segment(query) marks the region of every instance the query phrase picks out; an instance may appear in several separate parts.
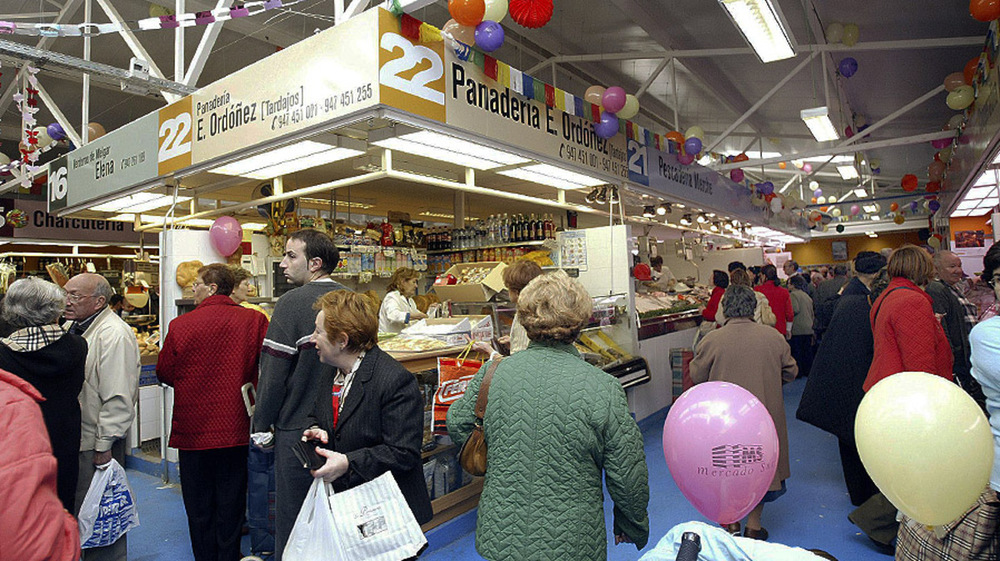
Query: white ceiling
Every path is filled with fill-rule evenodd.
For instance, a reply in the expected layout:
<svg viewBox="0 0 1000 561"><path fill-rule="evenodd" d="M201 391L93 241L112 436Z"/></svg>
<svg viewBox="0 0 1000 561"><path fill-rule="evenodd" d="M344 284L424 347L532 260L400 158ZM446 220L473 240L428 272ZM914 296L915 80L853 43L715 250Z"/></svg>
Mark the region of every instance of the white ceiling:
<svg viewBox="0 0 1000 561"><path fill-rule="evenodd" d="M507 41L496 57L579 96L592 84L620 85L632 93L649 81L637 122L662 134L675 128L675 115L681 132L694 125L704 127L709 145L809 56L809 51L826 48L718 144L717 151L734 153L749 148L788 157L825 147L813 140L799 116L799 110L825 104L828 91L834 121L842 130L857 112L873 124L939 86L947 74L962 70L966 62L981 51L988 25L972 19L964 2L913 0L905 2L870 2L819 0L777 0L800 52L792 59L762 65L717 2L709 0L575 0L558 2L551 23L533 31L504 20ZM332 0L305 1L292 7L225 23L197 86L205 85L333 24ZM916 173L924 184L935 149L927 142L870 150L865 156L882 160L881 174L875 178L878 196L902 195L899 180L903 174ZM122 93L117 86L97 79L90 98L90 118L113 130L165 104L158 94L139 96ZM940 93L872 133L870 141L885 141L938 131L954 114ZM82 120L80 76L43 65L39 79L71 122ZM63 23L83 23L85 0L5 0L0 8L0 20L38 12L56 12L69 4ZM174 80L174 32L165 30L137 32L140 41L167 78ZM8 87L14 72L3 71L0 105L0 150L14 155L20 117L9 101ZM94 38L92 60L125 69L133 55L118 35ZM826 45L822 30L831 22L857 23L861 41L853 48ZM795 173L809 180L790 164L782 171L775 163L746 169L754 180L768 179L781 186ZM827 194L846 193L857 181L843 182L832 165L815 175ZM125 21L149 17L150 2L143 0L113 0ZM80 58L84 51L81 38L56 38L41 47ZM417 11L414 16L441 27L449 18L444 0ZM859 70L850 80L836 75L837 62L847 55L857 59ZM187 60L194 55L204 28L188 28L183 45ZM627 53L613 59L566 62L554 57ZM187 12L215 8L215 1L186 0ZM0 38L36 47L39 39L5 35ZM92 22L109 20L94 0ZM673 51L683 51L655 77L654 73ZM41 124L55 120L44 106L38 117ZM55 21L51 15L26 21ZM926 47L931 39L947 46ZM7 68L12 59L0 57Z"/></svg>

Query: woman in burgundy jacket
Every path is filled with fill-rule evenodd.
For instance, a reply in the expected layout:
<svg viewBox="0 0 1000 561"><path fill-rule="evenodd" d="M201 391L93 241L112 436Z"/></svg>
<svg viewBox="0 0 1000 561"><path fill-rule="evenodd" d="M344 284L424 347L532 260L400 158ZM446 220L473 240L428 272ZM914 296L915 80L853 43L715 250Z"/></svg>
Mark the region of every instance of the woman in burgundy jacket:
<svg viewBox="0 0 1000 561"><path fill-rule="evenodd" d="M231 270L220 263L199 268L194 286L196 308L170 322L168 333L159 356L156 373L160 381L175 388L172 426L169 445L178 449L182 491L195 561L240 560L240 536L247 492L247 467L250 421L242 397L241 386L257 382L258 360L268 324L263 314L236 304L229 296L233 289L235 278Z"/></svg>
<svg viewBox="0 0 1000 561"><path fill-rule="evenodd" d="M767 263L760 271L766 280L754 290L765 295L772 310L777 320L775 327L782 335L788 338L789 328L794 318L794 312L789 291L785 288L780 286L776 266Z"/></svg>
<svg viewBox="0 0 1000 561"><path fill-rule="evenodd" d="M923 289L933 277L935 271L931 256L924 250L916 246L907 244L893 251L888 260L887 271L892 279L889 285L872 305L870 316L874 340L874 357L863 388L866 392L882 379L900 372L911 371L927 372L952 380L952 351L942 326L933 311L931 298Z"/></svg>

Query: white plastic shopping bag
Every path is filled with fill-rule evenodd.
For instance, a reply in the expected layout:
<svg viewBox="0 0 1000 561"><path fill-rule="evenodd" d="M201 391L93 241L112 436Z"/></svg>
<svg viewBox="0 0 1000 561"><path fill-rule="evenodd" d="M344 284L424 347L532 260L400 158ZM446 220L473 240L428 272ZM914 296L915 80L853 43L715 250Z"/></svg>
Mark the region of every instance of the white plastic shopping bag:
<svg viewBox="0 0 1000 561"><path fill-rule="evenodd" d="M116 460L112 459L108 467L95 473L81 507L78 519L81 547L85 549L111 545L132 528L139 526L139 521L133 493L127 481L125 470Z"/></svg>
<svg viewBox="0 0 1000 561"><path fill-rule="evenodd" d="M423 549L427 541L391 472L387 472L375 479L343 492L332 495L329 500L337 530L337 537L343 561L398 561L415 556Z"/></svg>
<svg viewBox="0 0 1000 561"><path fill-rule="evenodd" d="M283 560L288 561L334 561L345 559L340 555L336 535L336 531L328 498L333 492L329 485L320 478L315 478L303 503L283 552Z"/></svg>

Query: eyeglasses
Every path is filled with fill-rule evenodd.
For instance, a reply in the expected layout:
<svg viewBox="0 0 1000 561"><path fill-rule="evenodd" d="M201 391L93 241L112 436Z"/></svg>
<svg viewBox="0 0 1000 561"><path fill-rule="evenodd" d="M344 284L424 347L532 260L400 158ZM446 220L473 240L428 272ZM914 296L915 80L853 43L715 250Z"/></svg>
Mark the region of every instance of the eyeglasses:
<svg viewBox="0 0 1000 561"><path fill-rule="evenodd" d="M67 294L67 301L75 304L86 298L94 297L96 295L87 295L71 294Z"/></svg>

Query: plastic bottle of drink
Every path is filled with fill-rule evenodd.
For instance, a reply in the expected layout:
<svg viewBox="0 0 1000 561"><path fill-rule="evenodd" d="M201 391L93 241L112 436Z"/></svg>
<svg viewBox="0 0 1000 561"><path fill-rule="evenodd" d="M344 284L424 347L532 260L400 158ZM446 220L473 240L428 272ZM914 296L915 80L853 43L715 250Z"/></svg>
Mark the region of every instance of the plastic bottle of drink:
<svg viewBox="0 0 1000 561"><path fill-rule="evenodd" d="M498 240L499 244L504 244L509 243L510 232L509 221L507 213L504 213L500 222L500 234L501 232L500 240Z"/></svg>

